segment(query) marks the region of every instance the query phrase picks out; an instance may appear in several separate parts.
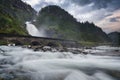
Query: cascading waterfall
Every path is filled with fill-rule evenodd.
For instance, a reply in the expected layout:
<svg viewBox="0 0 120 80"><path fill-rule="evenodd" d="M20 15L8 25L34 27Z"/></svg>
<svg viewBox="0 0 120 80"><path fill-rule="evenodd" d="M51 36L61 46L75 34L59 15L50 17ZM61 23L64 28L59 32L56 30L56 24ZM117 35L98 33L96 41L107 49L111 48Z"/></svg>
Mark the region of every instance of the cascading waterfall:
<svg viewBox="0 0 120 80"><path fill-rule="evenodd" d="M0 46L0 77L7 78L5 79L9 78L9 80L14 80L13 78L17 76L18 77L24 77L24 80L120 80L120 76L119 77L114 74L120 75L120 57L119 56L115 56L103 55L105 56L98 55L94 55L90 54L86 55L80 54L74 54L70 52L51 52L47 51L47 52L38 51L36 52L30 49L18 47ZM108 55L109 48L105 48L104 51L101 47L97 47L98 51L97 49L96 51L91 49L91 53L92 51L96 53L99 52L106 52ZM111 47L110 49L112 49ZM115 47L114 49L116 49Z"/></svg>
<svg viewBox="0 0 120 80"><path fill-rule="evenodd" d="M40 29L42 30L38 30L35 25L34 25L30 22L26 22L26 28L28 32L31 36L44 37L45 37L44 30Z"/></svg>

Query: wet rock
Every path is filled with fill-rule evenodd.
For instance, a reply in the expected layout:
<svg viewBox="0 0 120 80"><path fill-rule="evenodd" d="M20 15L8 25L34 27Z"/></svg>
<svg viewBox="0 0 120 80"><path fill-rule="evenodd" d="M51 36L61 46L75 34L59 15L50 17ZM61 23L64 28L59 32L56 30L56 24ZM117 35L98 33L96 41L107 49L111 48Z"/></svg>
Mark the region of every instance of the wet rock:
<svg viewBox="0 0 120 80"><path fill-rule="evenodd" d="M81 52L86 55L90 53L87 52Z"/></svg>
<svg viewBox="0 0 120 80"><path fill-rule="evenodd" d="M4 73L0 75L0 79L1 78L4 80L13 80L14 76L12 74L6 73Z"/></svg>
<svg viewBox="0 0 120 80"><path fill-rule="evenodd" d="M32 49L35 51L41 51L42 50L42 46L32 46Z"/></svg>
<svg viewBox="0 0 120 80"><path fill-rule="evenodd" d="M32 80L30 76L21 75L9 74L3 74L0 76L0 80Z"/></svg>
<svg viewBox="0 0 120 80"><path fill-rule="evenodd" d="M23 76L17 76L12 80L32 80L30 76L26 76L22 75Z"/></svg>
<svg viewBox="0 0 120 80"><path fill-rule="evenodd" d="M92 49L92 47L84 47L84 49Z"/></svg>
<svg viewBox="0 0 120 80"><path fill-rule="evenodd" d="M74 54L79 54L83 52L79 50L71 50L73 51L69 51L72 52Z"/></svg>
<svg viewBox="0 0 120 80"><path fill-rule="evenodd" d="M14 64L11 60L7 59L0 59L0 65L9 64L13 65Z"/></svg>
<svg viewBox="0 0 120 80"><path fill-rule="evenodd" d="M61 48L58 48L58 51L61 52L68 52L69 50L65 47Z"/></svg>
<svg viewBox="0 0 120 80"><path fill-rule="evenodd" d="M27 73L27 72L15 69L5 69L1 72L3 73L0 73L0 80L32 80L30 74Z"/></svg>
<svg viewBox="0 0 120 80"><path fill-rule="evenodd" d="M49 46L44 46L42 49L42 51L46 52L47 51L52 51L52 48Z"/></svg>
<svg viewBox="0 0 120 80"><path fill-rule="evenodd" d="M5 51L1 49L0 48L0 53L4 53Z"/></svg>
<svg viewBox="0 0 120 80"><path fill-rule="evenodd" d="M54 47L59 47L58 43L50 42L46 45L52 47L56 48Z"/></svg>
<svg viewBox="0 0 120 80"><path fill-rule="evenodd" d="M0 77L0 80L6 80L4 79Z"/></svg>
<svg viewBox="0 0 120 80"><path fill-rule="evenodd" d="M120 52L120 50L113 50L116 52Z"/></svg>
<svg viewBox="0 0 120 80"><path fill-rule="evenodd" d="M118 71L107 71L107 73L113 77L117 78L117 80L119 80L120 78L120 72Z"/></svg>
<svg viewBox="0 0 120 80"><path fill-rule="evenodd" d="M37 41L32 41L31 44L31 46L37 46L41 44Z"/></svg>
<svg viewBox="0 0 120 80"><path fill-rule="evenodd" d="M17 46L19 46L23 45L22 42L16 39L14 40L9 41L13 43Z"/></svg>
<svg viewBox="0 0 120 80"><path fill-rule="evenodd" d="M40 49L39 48L35 48L34 51L40 51Z"/></svg>

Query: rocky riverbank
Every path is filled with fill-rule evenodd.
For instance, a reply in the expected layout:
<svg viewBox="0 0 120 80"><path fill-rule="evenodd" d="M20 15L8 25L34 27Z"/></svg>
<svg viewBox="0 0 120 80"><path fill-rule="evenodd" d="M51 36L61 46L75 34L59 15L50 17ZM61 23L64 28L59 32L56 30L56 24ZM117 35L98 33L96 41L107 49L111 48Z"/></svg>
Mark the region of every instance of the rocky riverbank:
<svg viewBox="0 0 120 80"><path fill-rule="evenodd" d="M20 35L6 34L0 34L1 38L0 36L0 43L1 45L14 46L20 46L24 48L28 48L33 50L35 51L39 51L48 52L46 51L55 52L72 52L74 54L81 54L79 53L88 54L97 54L95 53L96 51L99 52L99 54L103 55L107 52L101 52L100 54L99 50L93 49L92 50L93 45L88 45L88 43L79 43L75 41L69 40L58 39L50 38L39 37L25 36ZM111 51L113 52L110 51L111 54L112 52L116 54L118 54L119 51L120 53L120 51L115 49L116 50ZM96 45L98 45L97 43ZM103 45L102 43L101 45Z"/></svg>
<svg viewBox="0 0 120 80"><path fill-rule="evenodd" d="M26 36L16 35L8 34L10 35L6 34L0 34L1 38L0 36L0 44L3 45L9 45L22 46L32 48L35 50L39 50L37 49L42 48L46 46L47 46L58 49L58 48L61 49L65 48L68 47L66 48L75 47L73 48L77 47L80 47L80 44L75 41L69 40L58 39L50 38L38 37Z"/></svg>

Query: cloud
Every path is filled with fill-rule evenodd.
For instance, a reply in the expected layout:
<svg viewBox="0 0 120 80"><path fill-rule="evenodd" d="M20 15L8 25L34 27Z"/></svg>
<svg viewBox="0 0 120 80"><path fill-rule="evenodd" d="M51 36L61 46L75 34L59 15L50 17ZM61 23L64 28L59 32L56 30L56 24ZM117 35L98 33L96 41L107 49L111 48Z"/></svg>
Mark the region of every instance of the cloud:
<svg viewBox="0 0 120 80"><path fill-rule="evenodd" d="M116 10L118 11L114 11L112 15L108 16L101 20L96 23L96 24L102 28L105 32L109 33L115 31L120 31L120 10ZM114 22L109 20L114 19L118 21L114 21Z"/></svg>
<svg viewBox="0 0 120 80"><path fill-rule="evenodd" d="M70 1L79 5L84 6L89 4L93 2L90 0L70 0Z"/></svg>
<svg viewBox="0 0 120 80"><path fill-rule="evenodd" d="M118 22L120 21L116 18L112 18L111 17L110 22Z"/></svg>
<svg viewBox="0 0 120 80"><path fill-rule="evenodd" d="M25 2L26 2L32 6L33 7L38 4L39 4L40 0L21 0Z"/></svg>
<svg viewBox="0 0 120 80"><path fill-rule="evenodd" d="M114 13L118 13L115 15L119 15L120 13L116 12L120 9L120 0L22 0L24 1L31 5L33 7L38 11L42 8L48 5L57 5L69 12L69 13L75 17L78 21L82 22L86 21L93 22L98 26L102 27L102 29L105 29L103 30L107 32L107 33L112 31L113 30L109 29L108 28L110 28L112 27L108 27L108 26L108 25L112 26L110 24L114 23L115 26L116 24L115 30L117 26L118 29L117 25L118 26L117 24L119 24L119 19L115 17L118 17L114 15L116 14ZM107 27L106 29L105 26L106 27L107 25ZM108 29L109 30L106 30L107 29Z"/></svg>

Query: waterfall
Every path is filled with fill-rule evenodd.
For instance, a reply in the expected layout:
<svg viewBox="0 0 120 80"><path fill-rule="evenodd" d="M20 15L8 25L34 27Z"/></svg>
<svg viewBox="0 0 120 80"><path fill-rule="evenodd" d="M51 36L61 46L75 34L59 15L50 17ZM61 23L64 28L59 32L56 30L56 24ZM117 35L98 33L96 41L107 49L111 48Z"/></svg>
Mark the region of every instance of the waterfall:
<svg viewBox="0 0 120 80"><path fill-rule="evenodd" d="M38 30L35 25L30 22L26 22L26 28L28 32L31 36L44 37L45 37L44 31L42 30Z"/></svg>

